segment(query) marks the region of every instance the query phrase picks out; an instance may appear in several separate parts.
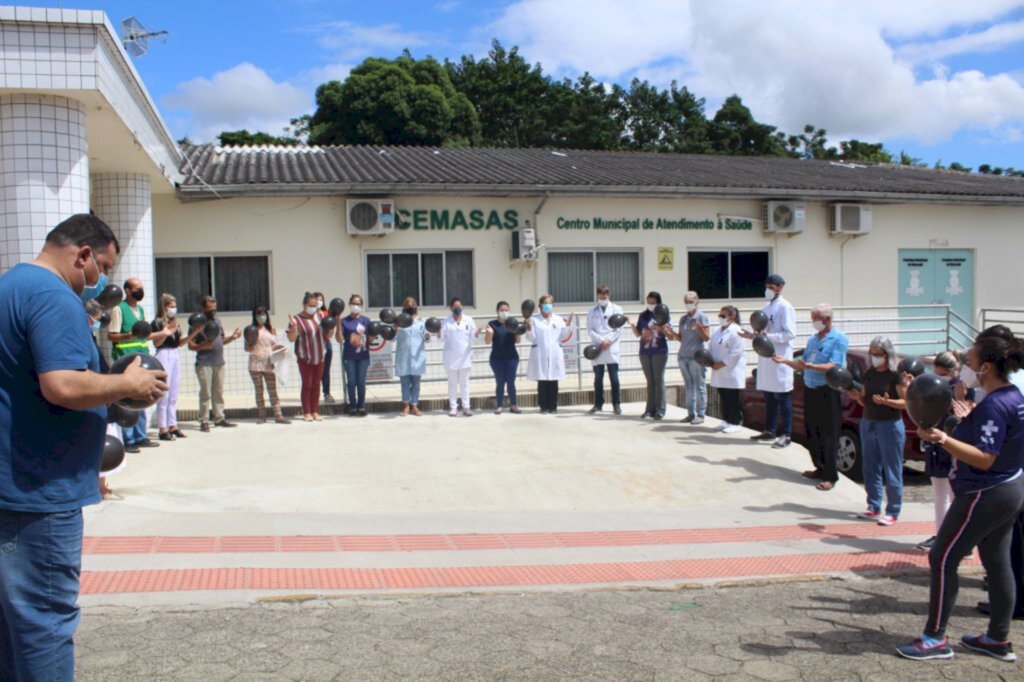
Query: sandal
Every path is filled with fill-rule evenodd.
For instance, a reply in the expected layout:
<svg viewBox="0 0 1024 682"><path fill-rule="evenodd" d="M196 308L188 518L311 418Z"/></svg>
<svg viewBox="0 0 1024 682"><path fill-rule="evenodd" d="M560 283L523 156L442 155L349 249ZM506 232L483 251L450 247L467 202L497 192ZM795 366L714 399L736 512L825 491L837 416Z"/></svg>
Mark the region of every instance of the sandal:
<svg viewBox="0 0 1024 682"><path fill-rule="evenodd" d="M815 486L817 490L824 491L828 491L833 489L834 485L831 481L821 481Z"/></svg>
<svg viewBox="0 0 1024 682"><path fill-rule="evenodd" d="M177 427L170 431L169 433L179 439L186 438L188 437Z"/></svg>
<svg viewBox="0 0 1024 682"><path fill-rule="evenodd" d="M802 472L801 476L806 478L813 479L820 479L822 475L822 472L818 470L808 470L803 472Z"/></svg>

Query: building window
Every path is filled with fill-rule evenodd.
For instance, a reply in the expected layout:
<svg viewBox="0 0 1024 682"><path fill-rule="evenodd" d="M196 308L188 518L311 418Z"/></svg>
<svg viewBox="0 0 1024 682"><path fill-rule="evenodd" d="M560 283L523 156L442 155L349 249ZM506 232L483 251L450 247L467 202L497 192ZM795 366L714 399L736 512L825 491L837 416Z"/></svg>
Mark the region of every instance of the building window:
<svg viewBox="0 0 1024 682"><path fill-rule="evenodd" d="M763 298L764 284L770 270L770 252L766 250L714 250L689 250L688 255L688 287L704 299L717 299L730 300Z"/></svg>
<svg viewBox="0 0 1024 682"><path fill-rule="evenodd" d="M608 284L613 298L620 301L639 301L641 297L640 251L556 251L548 253L548 271L549 283L548 290L559 303L585 303L594 300L596 287L600 284Z"/></svg>
<svg viewBox="0 0 1024 682"><path fill-rule="evenodd" d="M368 253L366 259L367 285L367 303L369 308L400 307L407 296L415 297L421 307L447 307L451 298L457 296L467 308L475 306L473 260L472 250L460 251Z"/></svg>
<svg viewBox="0 0 1024 682"><path fill-rule="evenodd" d="M158 293L169 293L175 297L181 312L192 312L200 309L203 296L212 294L218 300L218 310L222 312L249 312L259 305L271 307L269 255L214 255L206 256L156 257L156 278Z"/></svg>

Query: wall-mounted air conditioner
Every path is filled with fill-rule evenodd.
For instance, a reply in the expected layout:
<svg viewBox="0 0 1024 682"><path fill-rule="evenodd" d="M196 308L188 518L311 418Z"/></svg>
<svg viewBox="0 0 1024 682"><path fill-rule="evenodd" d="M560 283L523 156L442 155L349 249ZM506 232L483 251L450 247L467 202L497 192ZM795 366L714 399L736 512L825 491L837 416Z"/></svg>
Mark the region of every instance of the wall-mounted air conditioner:
<svg viewBox="0 0 1024 682"><path fill-rule="evenodd" d="M831 234L841 234L854 235L865 234L871 231L872 225L872 206L863 204L837 203L829 205L829 229Z"/></svg>
<svg viewBox="0 0 1024 682"><path fill-rule="evenodd" d="M764 232L778 234L799 234L804 230L806 209L805 204L801 202L785 201L769 201L764 203Z"/></svg>
<svg viewBox="0 0 1024 682"><path fill-rule="evenodd" d="M349 235L362 235L366 236L391 234L395 230L396 211L394 201L390 199L347 199L346 204L346 230Z"/></svg>

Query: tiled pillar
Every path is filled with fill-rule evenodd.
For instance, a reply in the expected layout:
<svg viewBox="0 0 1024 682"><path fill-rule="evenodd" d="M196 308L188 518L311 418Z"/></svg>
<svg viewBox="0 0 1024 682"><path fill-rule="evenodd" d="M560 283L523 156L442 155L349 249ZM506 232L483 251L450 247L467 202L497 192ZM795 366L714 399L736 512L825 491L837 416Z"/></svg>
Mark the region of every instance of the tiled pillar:
<svg viewBox="0 0 1024 682"><path fill-rule="evenodd" d="M111 281L121 286L129 277L142 280L146 293L143 305L148 317L154 317L157 295L155 284L152 229L151 190L149 175L130 173L98 173L91 176L92 208L96 215L110 226L119 240L121 252Z"/></svg>
<svg viewBox="0 0 1024 682"><path fill-rule="evenodd" d="M89 211L89 179L85 108L80 102L62 97L27 94L0 95L0 273L18 263L35 257L41 248L49 231L70 215Z"/></svg>

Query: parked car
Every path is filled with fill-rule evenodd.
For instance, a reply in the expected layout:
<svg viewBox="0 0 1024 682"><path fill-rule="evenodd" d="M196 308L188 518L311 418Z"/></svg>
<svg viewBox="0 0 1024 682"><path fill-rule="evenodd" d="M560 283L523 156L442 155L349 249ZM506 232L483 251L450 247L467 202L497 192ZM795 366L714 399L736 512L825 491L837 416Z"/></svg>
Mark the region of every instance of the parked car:
<svg viewBox="0 0 1024 682"><path fill-rule="evenodd" d="M862 453L859 427L864 408L845 393L842 396L842 421L838 455L838 470L853 480L862 481ZM744 412L744 425L754 430L764 430L765 418L765 406L762 392L756 390L756 369L754 376L748 379L745 388L741 390L741 401ZM796 371L794 375L793 406L793 440L806 446L806 431L804 423L804 386L802 372ZM924 458L923 443L917 435L916 426L904 410L903 417L907 436L904 451L904 460L920 460ZM866 349L850 349L847 354L847 368L858 381L868 367L868 354ZM794 356L798 358L803 351L797 351ZM930 360L925 363L930 366Z"/></svg>

